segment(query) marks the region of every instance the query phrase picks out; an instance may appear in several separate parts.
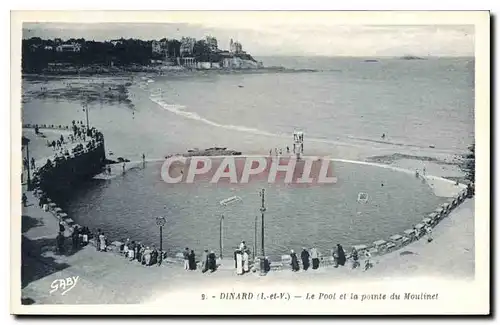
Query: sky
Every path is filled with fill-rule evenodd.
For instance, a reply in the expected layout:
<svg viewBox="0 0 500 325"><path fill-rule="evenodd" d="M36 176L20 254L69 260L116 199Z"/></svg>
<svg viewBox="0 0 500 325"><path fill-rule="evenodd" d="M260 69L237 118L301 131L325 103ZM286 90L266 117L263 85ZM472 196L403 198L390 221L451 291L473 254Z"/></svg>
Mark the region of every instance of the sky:
<svg viewBox="0 0 500 325"><path fill-rule="evenodd" d="M204 19L197 17L190 19L172 19L167 23L128 23L124 22L108 23L65 23L61 22L23 23L23 38L35 37L48 38L82 38L102 41L120 38L136 38L147 40L166 38L180 39L183 35L201 39L208 35L217 37L220 49L228 49L230 38L241 42L244 50L255 56L398 56L406 55L427 56L474 56L474 25L382 25L340 24L330 19L310 19L306 20L280 19Z"/></svg>

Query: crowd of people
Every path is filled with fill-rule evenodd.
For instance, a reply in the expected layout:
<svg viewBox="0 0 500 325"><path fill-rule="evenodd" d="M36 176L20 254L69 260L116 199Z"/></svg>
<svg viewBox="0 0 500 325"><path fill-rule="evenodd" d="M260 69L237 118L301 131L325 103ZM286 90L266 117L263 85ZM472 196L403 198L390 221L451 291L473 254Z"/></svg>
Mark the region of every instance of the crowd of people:
<svg viewBox="0 0 500 325"><path fill-rule="evenodd" d="M120 247L120 252L124 257L130 261L135 261L145 266L160 266L164 258L166 258L166 252L162 252L161 250L157 249L155 245L152 245L151 247L143 245L141 242L130 241L128 238ZM98 250L102 251L107 249L106 248L107 239L103 232L99 237L99 241Z"/></svg>
<svg viewBox="0 0 500 325"><path fill-rule="evenodd" d="M74 252L78 251L81 248L88 245L91 234L90 230L86 227L82 227L75 225L71 234L71 251ZM64 235L65 230L65 226L61 221L59 224L59 229L58 234L56 238L56 249L59 254L64 254L66 251L66 238Z"/></svg>

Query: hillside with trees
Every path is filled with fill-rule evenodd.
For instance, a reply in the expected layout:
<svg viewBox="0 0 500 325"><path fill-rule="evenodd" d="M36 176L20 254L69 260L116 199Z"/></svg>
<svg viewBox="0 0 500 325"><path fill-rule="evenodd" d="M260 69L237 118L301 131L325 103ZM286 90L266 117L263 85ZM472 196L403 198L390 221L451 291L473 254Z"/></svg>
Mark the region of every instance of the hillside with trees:
<svg viewBox="0 0 500 325"><path fill-rule="evenodd" d="M165 54L170 58L175 58L180 56L181 42L177 40L171 40L163 39L159 41L167 44L166 49L167 53L162 54L153 52L153 40L144 41L137 39L123 39L102 42L91 40L86 40L82 38L76 39L71 39L64 41L60 39L49 40L45 40L38 37L34 37L29 39L23 39L22 44L22 71L26 73L40 73L49 66L49 63L56 64L65 64L70 65L76 68L94 65L109 67L121 67L135 65L149 65L152 60L164 60ZM194 44L192 56L199 62L222 62L223 56L218 52L212 52L207 43L203 40L199 40ZM78 46L79 51L57 51L57 47L64 44ZM242 59L256 61L248 54L243 53L234 55Z"/></svg>

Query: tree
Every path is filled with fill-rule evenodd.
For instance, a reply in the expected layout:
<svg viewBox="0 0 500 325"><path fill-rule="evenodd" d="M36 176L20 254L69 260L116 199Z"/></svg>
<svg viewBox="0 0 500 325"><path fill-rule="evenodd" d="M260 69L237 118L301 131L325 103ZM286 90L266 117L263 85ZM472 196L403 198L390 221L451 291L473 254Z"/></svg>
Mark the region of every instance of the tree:
<svg viewBox="0 0 500 325"><path fill-rule="evenodd" d="M207 62L211 59L210 58L211 51L209 46L204 40L200 40L195 43L193 49L193 56L199 61L203 62Z"/></svg>

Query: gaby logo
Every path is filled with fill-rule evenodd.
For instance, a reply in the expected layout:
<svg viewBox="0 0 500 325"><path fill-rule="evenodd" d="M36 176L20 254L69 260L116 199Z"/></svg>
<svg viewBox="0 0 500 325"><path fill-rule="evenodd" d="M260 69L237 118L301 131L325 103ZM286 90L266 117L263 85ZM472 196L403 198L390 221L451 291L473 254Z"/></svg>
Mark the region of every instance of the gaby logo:
<svg viewBox="0 0 500 325"><path fill-rule="evenodd" d="M79 276L74 276L63 279L57 279L52 282L50 288L51 286L50 294L59 290L62 290L61 295L65 295L68 292L75 287L79 279Z"/></svg>
<svg viewBox="0 0 500 325"><path fill-rule="evenodd" d="M333 176L332 162L328 159L309 156L298 159L294 157L235 157L231 156L225 157L192 157L174 156L168 158L163 164L161 170L161 177L168 184L204 182L219 183L244 184L253 181L265 181L269 183L302 184L331 184L337 182L337 178Z"/></svg>

